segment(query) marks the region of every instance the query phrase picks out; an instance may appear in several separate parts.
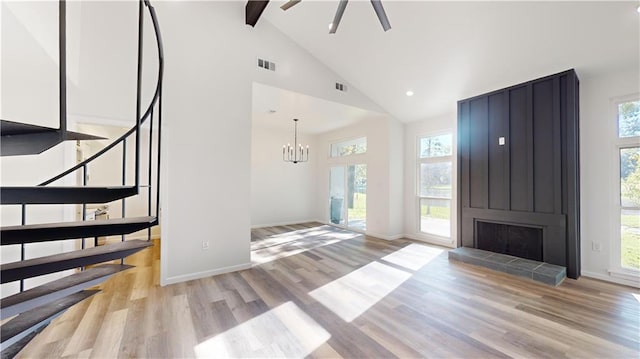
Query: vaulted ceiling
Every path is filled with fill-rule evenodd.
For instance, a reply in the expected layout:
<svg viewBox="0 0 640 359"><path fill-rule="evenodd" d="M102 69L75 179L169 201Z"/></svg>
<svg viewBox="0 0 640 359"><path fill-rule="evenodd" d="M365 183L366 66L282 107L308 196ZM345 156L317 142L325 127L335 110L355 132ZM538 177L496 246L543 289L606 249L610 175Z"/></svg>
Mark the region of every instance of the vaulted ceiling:
<svg viewBox="0 0 640 359"><path fill-rule="evenodd" d="M328 25L333 19L338 1L304 1L285 12L278 7L285 1L271 1L259 21L268 21L399 120L410 121L425 119L455 112L457 100L572 68L576 69L581 78L595 77L613 71L638 68L640 63L640 14L636 13L637 1L569 2L544 1L540 2L505 1L481 2L382 1L393 29L384 32L369 1L350 1L336 35L330 35ZM414 97L405 96L408 90L414 91Z"/></svg>

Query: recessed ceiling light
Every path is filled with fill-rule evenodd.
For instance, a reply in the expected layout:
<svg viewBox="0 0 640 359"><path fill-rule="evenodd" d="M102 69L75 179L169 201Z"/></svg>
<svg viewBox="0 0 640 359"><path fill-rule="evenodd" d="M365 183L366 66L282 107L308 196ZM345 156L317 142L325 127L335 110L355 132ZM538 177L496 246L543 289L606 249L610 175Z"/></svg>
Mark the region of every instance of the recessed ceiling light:
<svg viewBox="0 0 640 359"><path fill-rule="evenodd" d="M409 96L409 97L414 95L414 92L410 90L406 92L406 95Z"/></svg>
<svg viewBox="0 0 640 359"><path fill-rule="evenodd" d="M638 13L640 13L640 6L638 6L636 10L637 10Z"/></svg>

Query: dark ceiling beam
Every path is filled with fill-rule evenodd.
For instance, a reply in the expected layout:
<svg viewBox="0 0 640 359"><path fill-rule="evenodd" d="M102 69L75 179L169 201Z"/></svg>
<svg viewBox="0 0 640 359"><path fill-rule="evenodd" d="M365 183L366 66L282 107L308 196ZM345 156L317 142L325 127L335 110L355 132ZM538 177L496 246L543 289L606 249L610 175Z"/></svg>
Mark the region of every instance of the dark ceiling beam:
<svg viewBox="0 0 640 359"><path fill-rule="evenodd" d="M249 0L245 7L245 23L250 26L254 27L270 0Z"/></svg>
<svg viewBox="0 0 640 359"><path fill-rule="evenodd" d="M387 17L386 13L380 0L371 0L372 5L381 24L385 32L392 28Z"/></svg>

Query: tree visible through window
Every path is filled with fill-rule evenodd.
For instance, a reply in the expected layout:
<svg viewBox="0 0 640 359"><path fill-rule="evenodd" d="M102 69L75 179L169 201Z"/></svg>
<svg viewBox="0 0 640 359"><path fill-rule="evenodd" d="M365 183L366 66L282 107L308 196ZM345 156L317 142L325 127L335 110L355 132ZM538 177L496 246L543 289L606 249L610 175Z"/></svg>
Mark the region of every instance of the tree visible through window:
<svg viewBox="0 0 640 359"><path fill-rule="evenodd" d="M620 231L621 235L620 258L620 263L622 267L640 270L640 101L618 103L618 139L620 174Z"/></svg>
<svg viewBox="0 0 640 359"><path fill-rule="evenodd" d="M423 137L419 139L418 162L419 184L418 192L420 217L420 231L426 233L437 235L443 237L450 237L451 200L452 196L452 134L444 134L443 135Z"/></svg>

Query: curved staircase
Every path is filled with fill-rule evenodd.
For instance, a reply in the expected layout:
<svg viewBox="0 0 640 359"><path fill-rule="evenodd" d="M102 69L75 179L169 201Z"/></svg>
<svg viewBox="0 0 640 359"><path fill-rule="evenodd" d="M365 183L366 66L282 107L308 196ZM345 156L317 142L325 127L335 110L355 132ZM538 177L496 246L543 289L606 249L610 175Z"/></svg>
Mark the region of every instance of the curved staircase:
<svg viewBox="0 0 640 359"><path fill-rule="evenodd" d="M155 10L148 0L140 0L138 10L138 62L136 124L123 135L89 158L37 186L0 187L0 204L4 206L21 206L22 214L21 225L4 226L0 227L0 242L1 246L20 245L22 260L0 265L0 280L2 284L19 281L20 292L0 300L0 318L3 322L0 331L2 358L13 357L35 336L56 317L72 306L100 291L91 288L101 283L115 274L133 267L124 264L124 258L152 245L150 228L159 224L160 148L162 114L163 48ZM59 0L60 128L54 129L4 120L0 120L0 155L7 156L38 154L66 140L90 140L98 137L66 131L66 6L64 0ZM143 27L146 12L153 25L158 65L157 80L153 97L144 112L141 102ZM122 145L122 184L106 187L86 187L87 170L97 158ZM98 220L87 220L87 204L101 204L121 201L123 217L126 213L126 199L141 195L139 189L143 187L147 188L147 216ZM82 221L28 224L26 206L44 205L78 204L82 206ZM25 244L69 239L78 244L79 250L25 259ZM62 271L74 269L76 273L24 291L24 279ZM135 184L126 184L126 154L127 140L135 140ZM149 146L144 155L148 156L148 176L146 185L141 183L141 131L149 130ZM72 187L51 185L68 176L78 176L83 179L83 186ZM122 241L98 246L97 237L119 235ZM125 235L147 229L147 240L125 240ZM95 246L85 248L85 240L95 238ZM105 263L115 260L119 260L121 264Z"/></svg>

